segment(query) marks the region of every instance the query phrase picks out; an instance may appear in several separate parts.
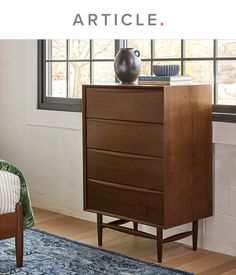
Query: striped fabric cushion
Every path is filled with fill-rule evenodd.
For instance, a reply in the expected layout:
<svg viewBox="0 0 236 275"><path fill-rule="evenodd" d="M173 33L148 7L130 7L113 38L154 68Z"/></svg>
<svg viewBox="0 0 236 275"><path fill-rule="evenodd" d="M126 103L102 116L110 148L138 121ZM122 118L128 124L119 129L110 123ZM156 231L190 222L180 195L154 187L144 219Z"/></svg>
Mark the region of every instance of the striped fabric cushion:
<svg viewBox="0 0 236 275"><path fill-rule="evenodd" d="M20 181L19 177L9 172L5 171L0 171L0 214L15 212L15 208L16 204L20 201L20 197L21 189Z"/></svg>

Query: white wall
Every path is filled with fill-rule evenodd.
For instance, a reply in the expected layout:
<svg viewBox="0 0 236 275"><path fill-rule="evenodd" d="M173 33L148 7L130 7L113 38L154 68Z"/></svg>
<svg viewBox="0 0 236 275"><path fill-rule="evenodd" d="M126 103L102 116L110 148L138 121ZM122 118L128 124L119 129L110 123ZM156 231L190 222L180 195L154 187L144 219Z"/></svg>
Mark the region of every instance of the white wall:
<svg viewBox="0 0 236 275"><path fill-rule="evenodd" d="M81 114L75 113L36 110L37 90L37 41L30 40L6 41L0 39L0 158L13 162L23 171L28 181L33 205L42 208L55 211L77 217L94 220L95 216L82 210L82 146L81 123ZM200 244L205 248L230 254L236 255L236 125L227 123L214 123L215 141L215 165L214 216L203 221L200 231ZM190 225L186 225L173 230L177 232L190 227ZM145 227L149 232L155 229ZM192 241L187 238L187 242Z"/></svg>
<svg viewBox="0 0 236 275"><path fill-rule="evenodd" d="M224 144L217 143L215 146L215 152L214 156L215 160L215 169L214 174L215 178L214 183L214 216L206 219L204 226L204 232L203 247L222 252L236 256L236 146L229 144ZM234 140L236 144L236 130L235 132Z"/></svg>
<svg viewBox="0 0 236 275"><path fill-rule="evenodd" d="M7 160L16 164L24 173L28 181L33 205L39 207L71 215L77 217L90 217L92 216L82 211L82 139L81 130L73 128L77 125L81 129L81 115L62 112L36 111L37 85L37 42L32 40L25 41L21 40L15 41L8 41L0 40L0 158ZM56 127L50 127L47 125L56 125ZM48 118L44 116L48 113Z"/></svg>

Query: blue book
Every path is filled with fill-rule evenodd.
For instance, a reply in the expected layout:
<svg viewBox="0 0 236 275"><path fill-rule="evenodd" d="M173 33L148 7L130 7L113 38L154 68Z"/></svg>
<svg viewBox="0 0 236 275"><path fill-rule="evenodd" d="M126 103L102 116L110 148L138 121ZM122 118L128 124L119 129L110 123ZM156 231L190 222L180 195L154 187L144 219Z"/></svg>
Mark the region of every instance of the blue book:
<svg viewBox="0 0 236 275"><path fill-rule="evenodd" d="M139 76L138 79L140 81L168 81L170 82L175 81L173 82L180 81L191 81L191 77L189 76Z"/></svg>

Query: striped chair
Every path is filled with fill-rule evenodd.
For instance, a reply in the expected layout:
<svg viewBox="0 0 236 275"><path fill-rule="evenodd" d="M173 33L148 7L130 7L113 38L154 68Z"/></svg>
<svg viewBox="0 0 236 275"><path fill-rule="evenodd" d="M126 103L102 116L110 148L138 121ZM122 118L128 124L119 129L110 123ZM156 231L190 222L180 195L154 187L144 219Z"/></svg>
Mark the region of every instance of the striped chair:
<svg viewBox="0 0 236 275"><path fill-rule="evenodd" d="M19 177L9 172L5 171L0 171L0 240L12 237L15 237L16 255L16 261L17 267L23 267L23 214L22 207L20 201L21 188L20 181Z"/></svg>

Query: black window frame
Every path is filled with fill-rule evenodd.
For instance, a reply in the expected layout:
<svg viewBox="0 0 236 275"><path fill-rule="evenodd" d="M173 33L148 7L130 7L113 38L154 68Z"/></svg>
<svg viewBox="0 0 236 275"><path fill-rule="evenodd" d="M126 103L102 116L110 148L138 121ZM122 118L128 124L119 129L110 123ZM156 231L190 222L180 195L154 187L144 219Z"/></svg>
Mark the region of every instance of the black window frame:
<svg viewBox="0 0 236 275"><path fill-rule="evenodd" d="M82 98L73 98L51 97L46 94L47 89L46 84L47 86L46 79L46 65L47 61L46 54L46 40L38 40L37 49L38 47L38 109L50 110L59 111L82 112ZM93 45L92 40L89 40L90 46L90 57L85 61L90 63L90 83L94 82L93 81L92 67L91 64L93 62L109 62L114 60L112 59L93 59L92 57ZM119 47L123 45L121 40L114 40L114 45L115 53L119 48ZM68 62L73 62L67 59L66 63L68 67ZM114 78L114 83L118 81ZM68 48L68 39L67 41L67 50ZM60 62L66 62L64 60ZM86 60L81 60L84 61Z"/></svg>
<svg viewBox="0 0 236 275"><path fill-rule="evenodd" d="M51 110L58 111L62 111L81 112L82 110L82 100L80 99L69 98L49 97L46 96L46 44L46 40L38 40L38 94L38 109Z"/></svg>
<svg viewBox="0 0 236 275"><path fill-rule="evenodd" d="M236 123L236 105L222 105L216 104L217 90L216 80L217 70L217 62L219 61L236 60L236 57L217 57L217 40L213 40L213 57L189 57L184 57L185 40L180 40L181 46L181 54L180 58L155 58L154 51L155 45L155 41L151 39L150 48L150 58L141 59L144 61L149 61L151 68L151 74L152 72L152 67L154 62L163 61L179 61L181 64L181 73L184 74L185 72L184 61L213 61L213 74L214 96L214 103L212 106L212 119L215 121L229 122ZM47 97L46 94L46 40L38 40L38 109L61 111L82 112L82 99L70 98ZM115 40L115 52L122 46L126 47L128 40ZM92 75L90 71L90 82L92 82ZM102 59L98 61L107 61L106 59L102 60ZM93 47L90 44L90 49ZM91 63L91 56L89 61Z"/></svg>

